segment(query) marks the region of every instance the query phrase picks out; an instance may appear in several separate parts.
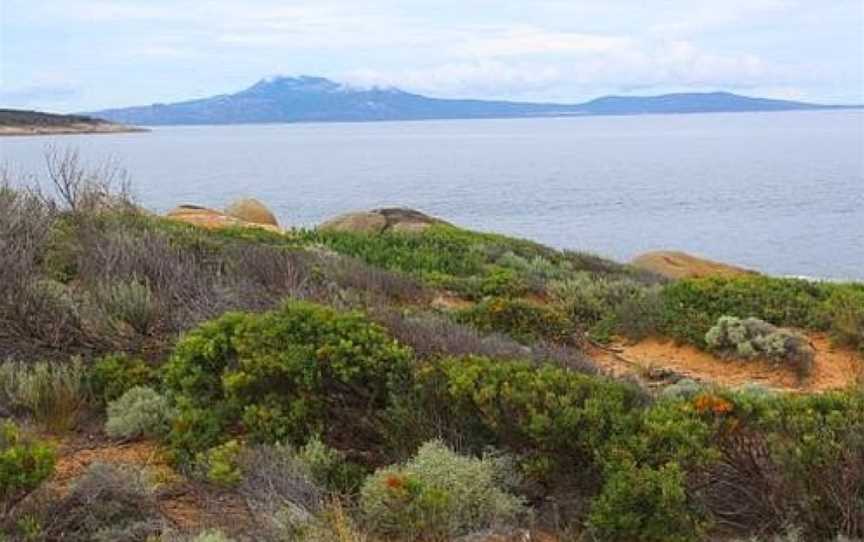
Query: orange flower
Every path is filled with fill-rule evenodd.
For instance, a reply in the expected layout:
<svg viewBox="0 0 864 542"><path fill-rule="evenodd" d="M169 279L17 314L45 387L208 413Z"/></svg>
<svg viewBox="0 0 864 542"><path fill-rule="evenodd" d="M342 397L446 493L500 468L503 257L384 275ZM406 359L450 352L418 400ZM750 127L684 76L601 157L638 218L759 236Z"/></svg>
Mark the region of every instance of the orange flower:
<svg viewBox="0 0 864 542"><path fill-rule="evenodd" d="M730 413L733 409L732 403L722 398L712 394L704 394L697 396L694 402L695 409L700 413L710 412L716 415L720 415Z"/></svg>
<svg viewBox="0 0 864 542"><path fill-rule="evenodd" d="M385 485L390 489L395 491L403 489L405 485L405 481L404 477L396 475L389 475L385 480Z"/></svg>

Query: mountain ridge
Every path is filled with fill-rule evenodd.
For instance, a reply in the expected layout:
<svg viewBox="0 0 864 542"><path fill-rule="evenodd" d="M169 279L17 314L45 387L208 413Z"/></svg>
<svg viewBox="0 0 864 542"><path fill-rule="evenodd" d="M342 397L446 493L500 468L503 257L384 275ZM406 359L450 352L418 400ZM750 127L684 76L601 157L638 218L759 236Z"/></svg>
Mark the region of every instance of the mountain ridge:
<svg viewBox="0 0 864 542"><path fill-rule="evenodd" d="M136 125L285 123L298 122L362 122L369 121L546 117L764 111L817 110L859 108L863 106L823 105L794 101L743 96L727 92L678 93L655 96L604 96L582 103L571 104L493 100L432 98L393 87L360 88L316 76L280 77L262 79L249 87L234 93L172 103L109 109L85 113L109 121Z"/></svg>

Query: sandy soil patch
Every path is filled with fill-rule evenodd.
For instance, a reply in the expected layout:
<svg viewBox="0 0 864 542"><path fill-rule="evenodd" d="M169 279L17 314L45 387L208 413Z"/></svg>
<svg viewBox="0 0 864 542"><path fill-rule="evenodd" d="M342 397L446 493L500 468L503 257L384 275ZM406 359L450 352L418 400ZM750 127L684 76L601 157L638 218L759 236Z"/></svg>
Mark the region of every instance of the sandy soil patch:
<svg viewBox="0 0 864 542"><path fill-rule="evenodd" d="M594 348L591 355L602 368L615 375L639 374L666 369L685 377L732 387L752 382L776 389L804 392L815 392L843 388L864 378L864 361L858 353L851 349L832 346L828 338L823 335L808 335L816 351L813 370L809 377L800 381L793 371L765 361L750 361L726 360L688 345L679 345L669 340L650 338L634 344L615 344L609 349Z"/></svg>

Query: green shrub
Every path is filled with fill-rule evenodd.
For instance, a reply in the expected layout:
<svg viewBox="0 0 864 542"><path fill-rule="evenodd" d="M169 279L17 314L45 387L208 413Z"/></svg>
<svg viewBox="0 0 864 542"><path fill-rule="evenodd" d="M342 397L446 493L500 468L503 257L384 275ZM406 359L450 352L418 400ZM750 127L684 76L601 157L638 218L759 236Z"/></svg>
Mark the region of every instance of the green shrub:
<svg viewBox="0 0 864 542"><path fill-rule="evenodd" d="M686 490L685 475L677 463L669 463L658 468L644 466L640 467L630 462L616 464L616 469L611 471L600 495L593 501L589 521L590 530L598 540L626 540L644 542L696 541L700 539L701 525L696 521Z"/></svg>
<svg viewBox="0 0 864 542"><path fill-rule="evenodd" d="M183 337L165 368L165 383L179 409L179 415L172 428L171 441L179 459L187 460L196 452L218 444L224 430L240 423L254 439L265 442L303 442L309 434L333 432L349 427L357 439L375 438L374 420L389 403L393 389L405 385L410 377L411 352L389 337L382 328L357 313L344 313L305 302L289 302L278 310L260 314L230 313L204 325ZM358 428L357 419L365 420Z"/></svg>
<svg viewBox="0 0 864 542"><path fill-rule="evenodd" d="M207 480L213 483L224 486L234 486L240 483L243 477L240 465L240 458L243 451L243 445L237 440L230 440L205 452L198 453L197 462Z"/></svg>
<svg viewBox="0 0 864 542"><path fill-rule="evenodd" d="M718 319L717 324L708 331L705 337L705 343L709 349L725 354L745 359L763 358L790 365L802 376L807 375L812 367L814 352L805 338L790 331L778 328L757 318L740 319L735 317L725 316Z"/></svg>
<svg viewBox="0 0 864 542"><path fill-rule="evenodd" d="M849 288L844 290L838 290L829 298L826 304L826 310L830 324L830 330L835 342L864 350L864 288L856 290Z"/></svg>
<svg viewBox="0 0 864 542"><path fill-rule="evenodd" d="M367 525L374 531L386 536L407 540L446 540L481 529L515 523L528 514L522 499L510 493L502 481L507 479L508 473L502 469L506 464L493 457L475 458L458 455L440 442L432 441L422 446L412 460L403 465L378 470L365 482L361 491L360 504Z"/></svg>
<svg viewBox="0 0 864 542"><path fill-rule="evenodd" d="M627 268L589 255L560 252L533 242L499 235L469 231L446 225L435 225L422 232L407 233L387 231L377 236L357 233L313 231L301 234L307 241L321 243L337 252L358 258L370 264L386 269L415 275L431 285L452 290L472 299L480 299L485 296L518 296L530 290L540 292L548 280L563 278L582 268L609 274L626 274L630 272Z"/></svg>
<svg viewBox="0 0 864 542"><path fill-rule="evenodd" d="M740 318L755 317L777 326L822 330L829 328L829 316L824 304L834 292L857 289L857 285L815 282L796 279L785 279L760 276L747 277L722 278L684 279L667 284L662 290L663 306L662 331L671 338L703 348L705 335L721 316L734 316Z"/></svg>
<svg viewBox="0 0 864 542"><path fill-rule="evenodd" d="M415 409L422 409L424 417L437 420L460 441L476 450L490 445L513 453L520 458L521 467L531 479L565 486L571 482L582 485L587 492L595 484L599 466L596 454L615 435L628 433L634 426L636 410L644 401L642 393L630 385L574 372L551 365L538 365L530 362L494 360L480 357L446 358L419 371ZM412 429L400 427L395 415L394 439L411 433Z"/></svg>
<svg viewBox="0 0 864 542"><path fill-rule="evenodd" d="M129 280L111 282L99 286L96 290L96 299L108 318L109 325L113 328L120 322L125 323L139 333L144 334L148 333L158 317L158 308L150 287L144 282L134 278Z"/></svg>
<svg viewBox="0 0 864 542"><path fill-rule="evenodd" d="M314 437L296 452L296 460L307 468L313 480L322 487L334 492L345 494L353 494L360 486L366 473L361 467L347 461L343 453L324 444L318 436Z"/></svg>
<svg viewBox="0 0 864 542"><path fill-rule="evenodd" d="M703 386L691 379L687 378L684 378L667 387L662 392L662 397L667 398L683 398L687 399L691 398L703 390Z"/></svg>
<svg viewBox="0 0 864 542"><path fill-rule="evenodd" d="M548 291L557 305L563 308L568 315L579 328L590 333L594 339L607 341L613 332L635 339L640 339L656 331L659 325L662 304L660 300L658 287L645 285L631 278L616 276L609 277L595 276L583 271L568 278L551 282L548 287Z"/></svg>
<svg viewBox="0 0 864 542"><path fill-rule="evenodd" d="M133 358L121 353L107 355L97 360L90 369L90 376L91 388L95 396L105 403L115 400L134 387L141 386L152 386L157 383L158 377L154 368L146 362L138 358Z"/></svg>
<svg viewBox="0 0 864 542"><path fill-rule="evenodd" d="M519 299L497 298L489 298L470 308L459 311L455 316L457 321L470 324L484 332L497 332L504 333L523 343L531 343L543 339L558 342L572 342L574 330L571 323L563 314L552 308Z"/></svg>
<svg viewBox="0 0 864 542"><path fill-rule="evenodd" d="M30 439L21 434L20 430L10 421L0 422L0 517L25 495L36 488L53 473L55 462L55 452L49 445Z"/></svg>
<svg viewBox="0 0 864 542"><path fill-rule="evenodd" d="M89 402L90 396L86 383L86 370L84 364L78 358L65 363L39 362L29 364L18 362L7 362L0 364L0 402L32 415L35 421L48 431L57 432L66 432L76 427Z"/></svg>
<svg viewBox="0 0 864 542"><path fill-rule="evenodd" d="M151 388L138 386L130 389L118 399L109 403L107 410L106 434L112 438L129 438L162 436L168 432L170 422L173 416L172 411L166 399Z"/></svg>
<svg viewBox="0 0 864 542"><path fill-rule="evenodd" d="M189 542L233 542L233 539L229 537L219 530L208 530L200 533L189 539Z"/></svg>

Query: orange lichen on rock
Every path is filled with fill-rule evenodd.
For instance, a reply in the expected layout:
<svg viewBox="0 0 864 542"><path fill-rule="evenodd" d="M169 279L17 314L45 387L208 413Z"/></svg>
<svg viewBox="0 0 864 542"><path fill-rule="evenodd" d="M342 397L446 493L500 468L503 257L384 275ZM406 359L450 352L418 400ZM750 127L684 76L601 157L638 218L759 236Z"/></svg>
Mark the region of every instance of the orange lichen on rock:
<svg viewBox="0 0 864 542"><path fill-rule="evenodd" d="M651 251L638 256L631 262L633 266L673 279L711 277L731 277L758 274L754 271L736 266L701 258L680 251Z"/></svg>

